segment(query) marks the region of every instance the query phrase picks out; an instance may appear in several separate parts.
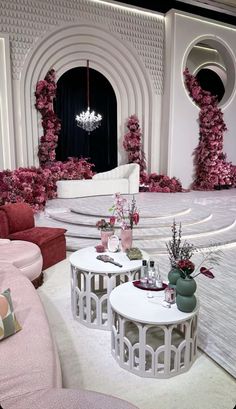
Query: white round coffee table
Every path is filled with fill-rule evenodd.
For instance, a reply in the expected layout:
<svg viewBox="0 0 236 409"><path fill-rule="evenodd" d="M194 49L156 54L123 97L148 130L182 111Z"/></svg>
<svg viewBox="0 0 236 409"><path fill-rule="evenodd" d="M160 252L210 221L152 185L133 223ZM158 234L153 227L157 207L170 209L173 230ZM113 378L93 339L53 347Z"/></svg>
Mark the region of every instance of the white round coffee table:
<svg viewBox="0 0 236 409"><path fill-rule="evenodd" d="M130 261L126 254L123 252L112 253L107 251L104 254L108 255L122 265L122 268L110 263L105 263L95 258L99 255L93 247L88 247L77 251L70 256L71 272L71 290L72 310L74 318L88 327L103 329L111 329L111 310L109 302L109 296L113 288L125 282L139 279L141 270L142 260L134 260ZM149 259L148 253L142 252L144 259Z"/></svg>
<svg viewBox="0 0 236 409"><path fill-rule="evenodd" d="M110 302L112 310L112 354L121 367L131 372L143 377L168 378L177 375L186 371L191 367L196 358L197 352L197 333L198 307L191 313L184 313L178 310L176 304L172 304L171 308L167 308L162 305L164 298L164 291L148 291L139 289L134 287L133 283L125 283L113 290L110 295ZM147 294L153 296L153 298L148 298Z"/></svg>

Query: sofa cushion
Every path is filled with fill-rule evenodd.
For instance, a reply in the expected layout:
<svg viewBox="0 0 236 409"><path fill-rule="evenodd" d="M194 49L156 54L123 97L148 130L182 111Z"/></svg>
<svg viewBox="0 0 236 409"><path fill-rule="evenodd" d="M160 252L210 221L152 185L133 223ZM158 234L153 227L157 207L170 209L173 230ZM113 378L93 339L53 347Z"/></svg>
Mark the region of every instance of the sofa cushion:
<svg viewBox="0 0 236 409"><path fill-rule="evenodd" d="M15 203L11 204L7 204L2 206L0 209L6 213L8 221L9 231L10 234L16 232L32 228L34 225L34 217L33 212L31 208L28 204L24 203Z"/></svg>
<svg viewBox="0 0 236 409"><path fill-rule="evenodd" d="M0 340L2 340L14 334L21 329L21 327L16 318L15 315L12 302L10 289L6 290L0 294Z"/></svg>
<svg viewBox="0 0 236 409"><path fill-rule="evenodd" d="M20 269L21 272L32 281L39 277L42 271L42 257L40 249L36 244L27 241L17 240L11 241L7 239L5 244L0 238L0 261L6 261L13 264L15 266Z"/></svg>
<svg viewBox="0 0 236 409"><path fill-rule="evenodd" d="M57 194L58 198L67 198L86 197L100 195L110 195L119 192L123 194L129 194L129 183L128 179L121 178L119 179L112 179L106 180L108 179L100 180L93 179L85 180L61 180L56 182L57 186Z"/></svg>
<svg viewBox="0 0 236 409"><path fill-rule="evenodd" d="M43 260L43 270L44 270L53 265L66 258L66 247L65 234L66 230L61 228L43 227L34 227L24 231L11 234L8 237L13 240L20 240L32 242L39 246L42 254Z"/></svg>
<svg viewBox="0 0 236 409"><path fill-rule="evenodd" d="M1 206L0 209L0 237L3 238L7 238L9 234L9 232L8 219L6 214L2 209L3 206Z"/></svg>
<svg viewBox="0 0 236 409"><path fill-rule="evenodd" d="M36 244L41 248L42 246L47 245L49 241L56 239L61 236L66 232L66 230L61 228L41 227L35 227L22 231L18 231L9 235L8 238L12 240L21 240L28 241L32 242Z"/></svg>
<svg viewBox="0 0 236 409"><path fill-rule="evenodd" d="M22 330L18 332L13 336L5 339L1 342L0 353L0 361L1 365L0 376L0 402L4 408L3 400L12 397L17 397L42 389L56 388L61 386L61 376L60 369L58 365L58 355L50 331L47 318L38 295L30 281L20 273L16 267L6 263L0 263L0 290L7 288L11 288L11 294L16 316L22 326Z"/></svg>
<svg viewBox="0 0 236 409"><path fill-rule="evenodd" d="M66 242L65 235L63 234L47 243L44 244L41 248L42 253L43 257L43 270L44 270L65 259L66 257Z"/></svg>

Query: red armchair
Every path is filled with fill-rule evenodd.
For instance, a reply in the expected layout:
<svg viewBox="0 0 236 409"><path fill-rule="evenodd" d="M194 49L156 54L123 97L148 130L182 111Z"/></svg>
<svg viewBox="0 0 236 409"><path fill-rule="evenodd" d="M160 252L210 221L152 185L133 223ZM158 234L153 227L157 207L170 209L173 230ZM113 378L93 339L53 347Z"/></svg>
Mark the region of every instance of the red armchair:
<svg viewBox="0 0 236 409"><path fill-rule="evenodd" d="M43 259L43 270L44 270L62 260L66 258L66 247L65 234L66 230L61 228L43 227L36 227L35 224L33 212L30 206L25 203L14 203L0 206L0 238L7 238L11 240L20 240L32 242L39 246Z"/></svg>

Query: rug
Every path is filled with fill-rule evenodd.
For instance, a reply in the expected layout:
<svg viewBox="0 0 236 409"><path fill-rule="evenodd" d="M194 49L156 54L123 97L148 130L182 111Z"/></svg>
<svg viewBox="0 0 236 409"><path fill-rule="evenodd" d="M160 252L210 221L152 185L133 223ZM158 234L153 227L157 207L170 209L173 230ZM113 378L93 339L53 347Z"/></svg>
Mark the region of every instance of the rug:
<svg viewBox="0 0 236 409"><path fill-rule="evenodd" d="M233 408L236 400L235 380L218 365L203 353L199 351L197 359L190 370L185 373L169 379L154 379L142 378L121 369L111 355L110 348L110 332L106 331L87 328L73 319L71 311L70 286L70 268L68 259L48 269L45 273L45 283L37 290L45 308L53 335L57 343L63 375L63 386L69 388L81 388L109 394L126 400L134 404L141 409L223 409ZM219 315L219 310L215 313Z"/></svg>

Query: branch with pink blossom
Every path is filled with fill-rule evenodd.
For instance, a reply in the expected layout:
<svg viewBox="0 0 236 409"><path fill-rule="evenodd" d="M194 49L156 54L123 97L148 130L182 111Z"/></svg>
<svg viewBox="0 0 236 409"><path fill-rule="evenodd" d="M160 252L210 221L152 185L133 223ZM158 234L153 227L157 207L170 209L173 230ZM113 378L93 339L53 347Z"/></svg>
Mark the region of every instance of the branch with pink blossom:
<svg viewBox="0 0 236 409"><path fill-rule="evenodd" d="M115 222L116 220L120 225L121 229L125 230L129 229L133 229L134 225L137 225L139 221L139 214L136 203L135 197L133 196L131 203L128 202L126 198L125 198L119 193L115 193L113 206L108 210L112 212L112 213L115 218Z"/></svg>

